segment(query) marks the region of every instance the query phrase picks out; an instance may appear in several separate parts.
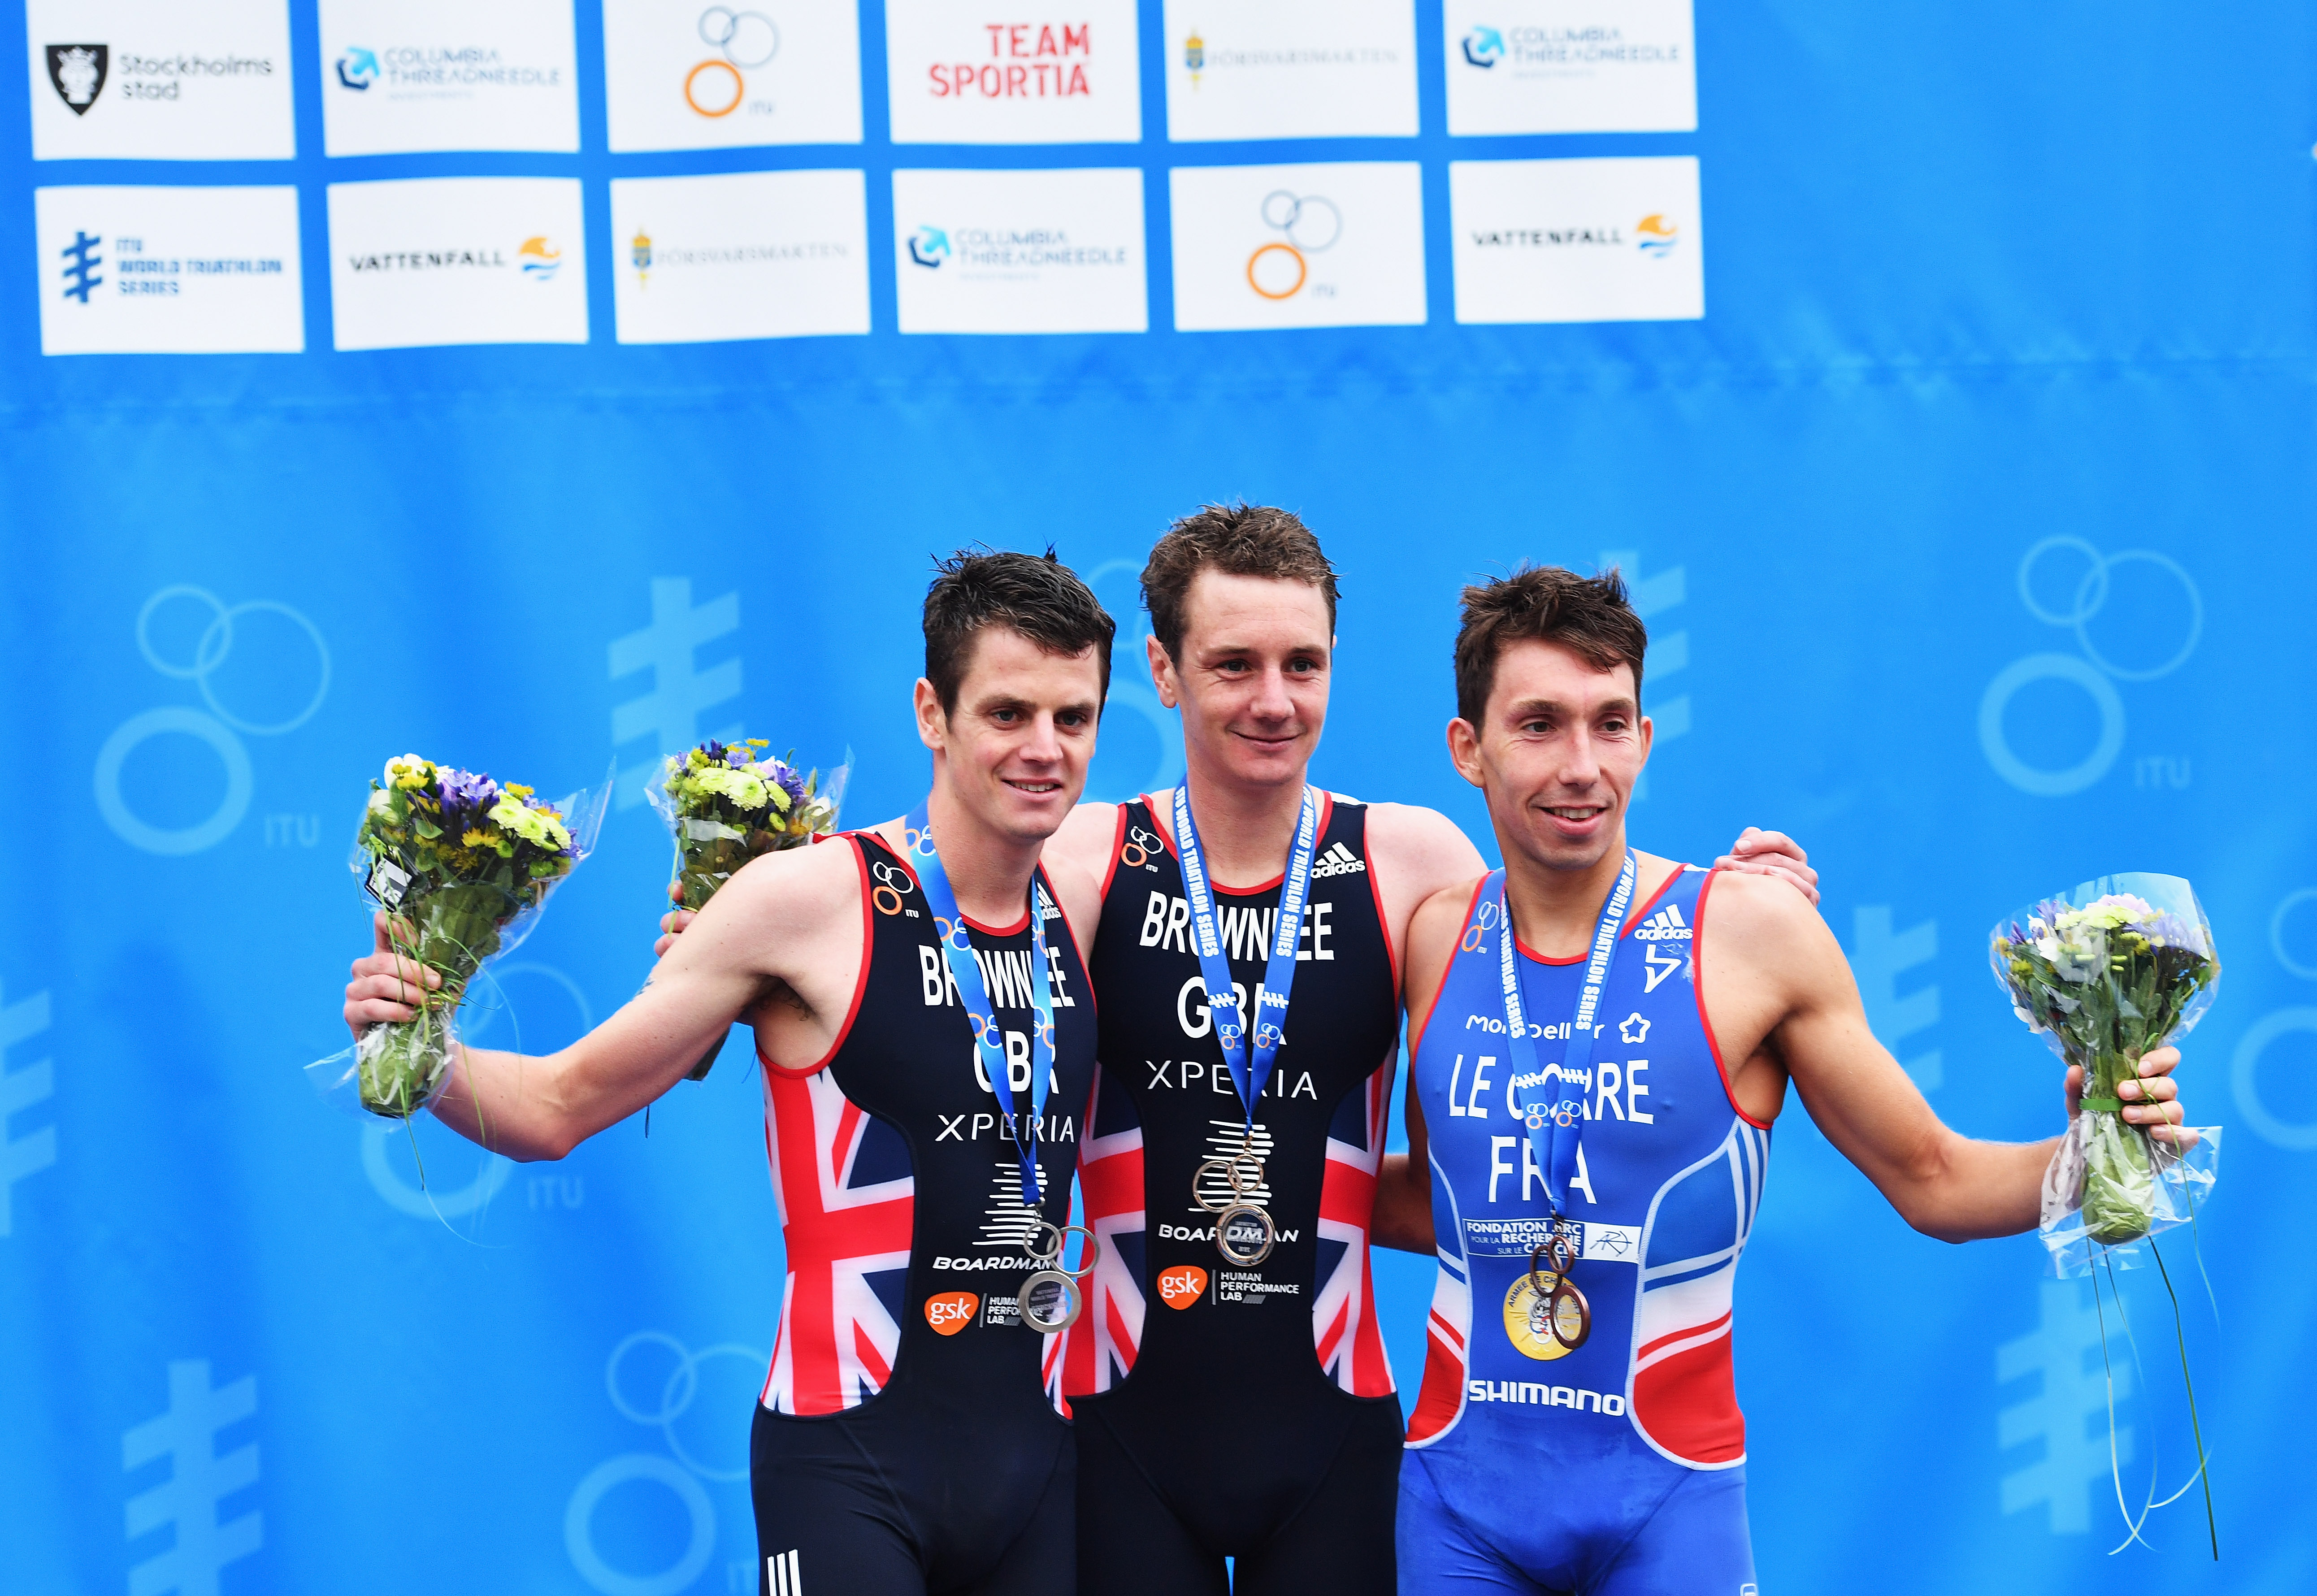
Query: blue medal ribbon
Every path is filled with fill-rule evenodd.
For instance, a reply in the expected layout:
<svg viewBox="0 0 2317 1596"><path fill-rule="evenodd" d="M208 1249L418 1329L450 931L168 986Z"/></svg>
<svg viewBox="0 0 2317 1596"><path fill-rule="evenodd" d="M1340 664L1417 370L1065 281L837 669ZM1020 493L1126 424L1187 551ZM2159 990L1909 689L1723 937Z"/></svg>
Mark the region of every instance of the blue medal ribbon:
<svg viewBox="0 0 2317 1596"><path fill-rule="evenodd" d="M1530 1096L1519 1106L1525 1114L1530 1147L1545 1180L1552 1217L1560 1218L1578 1168L1585 1089L1589 1080L1596 1018L1624 921L1637 887L1638 856L1628 848L1614 889L1601 912L1561 1063L1553 1071L1553 1090L1550 1097ZM1539 1072L1535 1043L1525 1018L1516 937L1504 882L1499 880L1500 971L1509 1048L1516 1077L1535 1084Z"/></svg>
<svg viewBox="0 0 2317 1596"><path fill-rule="evenodd" d="M1050 904L1042 883L1033 874L1030 907L1033 977L1029 993L1036 1021L1033 1045L1030 1119L1017 1114L1001 1036L983 968L973 953L966 924L936 851L930 830L928 804L922 802L904 822L907 856L933 912L942 952L966 1011L980 1062L1015 1140L1021 1169L1022 1200L1026 1207L1039 1206L1042 1189L1037 1139L1051 1083L1055 1054L1055 1034L1048 952L1043 929Z"/></svg>
<svg viewBox="0 0 2317 1596"><path fill-rule="evenodd" d="M1314 790L1306 785L1287 865L1266 973L1257 993L1252 1061L1222 941L1213 893L1185 785L1175 791L1173 820L1190 912L1191 927L1215 1035L1245 1111L1247 1133L1251 1136L1255 1107L1272 1073L1284 1035L1319 828L1320 801Z"/></svg>

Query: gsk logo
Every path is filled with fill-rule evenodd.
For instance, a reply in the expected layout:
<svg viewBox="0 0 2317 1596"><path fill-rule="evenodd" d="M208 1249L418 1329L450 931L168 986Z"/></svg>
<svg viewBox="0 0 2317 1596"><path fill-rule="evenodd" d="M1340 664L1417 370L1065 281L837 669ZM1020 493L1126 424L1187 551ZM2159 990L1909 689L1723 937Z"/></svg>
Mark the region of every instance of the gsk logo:
<svg viewBox="0 0 2317 1596"><path fill-rule="evenodd" d="M924 1308L929 1326L944 1337L956 1334L972 1322L979 1307L979 1296L974 1293L960 1291L940 1294L928 1298Z"/></svg>
<svg viewBox="0 0 2317 1596"><path fill-rule="evenodd" d="M1185 1309L1200 1299L1206 1290L1208 1280L1207 1271L1196 1265L1178 1265L1162 1271L1156 1279L1162 1300L1169 1306L1179 1310Z"/></svg>
<svg viewBox="0 0 2317 1596"><path fill-rule="evenodd" d="M1662 257L1673 252L1678 241L1678 228L1661 214L1653 213L1643 218L1636 226L1640 252L1646 256Z"/></svg>
<svg viewBox="0 0 2317 1596"><path fill-rule="evenodd" d="M951 246L945 230L930 226L921 226L908 242L911 259L918 265L930 268L938 268L951 255Z"/></svg>
<svg viewBox="0 0 2317 1596"><path fill-rule="evenodd" d="M1506 47L1501 32L1492 27L1476 26L1462 40L1463 54L1469 65L1482 68L1491 68L1505 56Z"/></svg>
<svg viewBox="0 0 2317 1596"><path fill-rule="evenodd" d="M522 273L525 280L542 282L553 280L560 266L560 254L543 235L526 238L517 252Z"/></svg>
<svg viewBox="0 0 2317 1596"><path fill-rule="evenodd" d="M335 73L342 86L356 91L367 91L380 76L380 67L375 53L367 48L351 47L335 61Z"/></svg>

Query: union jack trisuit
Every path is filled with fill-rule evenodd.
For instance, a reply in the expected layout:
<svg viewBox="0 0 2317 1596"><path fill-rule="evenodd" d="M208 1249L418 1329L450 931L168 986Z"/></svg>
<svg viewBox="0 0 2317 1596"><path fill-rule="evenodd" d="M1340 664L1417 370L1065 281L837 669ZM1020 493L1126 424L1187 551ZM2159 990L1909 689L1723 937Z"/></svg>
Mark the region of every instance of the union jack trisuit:
<svg viewBox="0 0 2317 1596"><path fill-rule="evenodd" d="M764 1596L919 1596L958 1590L1003 1596L1070 1596L1075 1590L1074 1453L1054 1391L1061 1341L1021 1323L1015 1298L1034 1262L1024 1251L1037 1212L1064 1224L1095 1058L1095 1013L1084 964L1058 908L1044 924L1055 1026L1054 1070L1043 1120L1033 1126L1044 1186L1039 1212L1023 1205L1017 1147L981 1063L921 886L900 857L872 833L848 836L860 871L864 956L843 1031L828 1056L799 1067L763 1058L767 1151L786 1250L787 1274L775 1348L752 1435L752 1474ZM1016 1107L1029 1118L1033 1027L1030 910L1015 926L968 928L1003 1036Z"/></svg>
<svg viewBox="0 0 2317 1596"><path fill-rule="evenodd" d="M1410 1066L1429 1143L1438 1262L1424 1379L1409 1429L1398 1521L1402 1592L1568 1592L1588 1596L1753 1596L1755 1583L1744 1498L1745 1436L1731 1376L1732 1282L1762 1196L1771 1132L1737 1108L1696 984L1695 950L1704 933L1713 874L1683 866L1627 919L1599 1009L1589 1067L1565 1081L1582 1106L1579 1159L1561 1230L1581 1251L1571 1277L1592 1307L1591 1335L1573 1352L1553 1339L1529 1278L1532 1249L1548 1232L1545 1185L1515 1103L1554 1093L1584 960L1545 961L1521 946L1526 1018L1536 1039L1538 1080L1516 1079L1505 1039L1498 872L1476 888L1438 997L1417 1033Z"/></svg>
<svg viewBox="0 0 2317 1596"><path fill-rule="evenodd" d="M1192 1177L1202 1161L1240 1145L1245 1117L1212 1029L1170 830L1148 798L1122 806L1094 957L1103 1060L1079 1170L1085 1217L1104 1242L1086 1314L1068 1334L1061 1370L1078 1447L1080 1591L1107 1596L1223 1592L1226 1556L1235 1558L1237 1592L1381 1596L1393 1588L1391 1530L1402 1424L1376 1314L1368 1240L1396 1051L1398 981L1364 840L1365 806L1337 798L1324 802L1284 1044L1254 1119L1266 1183L1256 1195L1277 1224L1276 1251L1254 1269L1226 1264L1212 1241L1213 1215L1193 1202ZM1263 976L1282 890L1275 880L1251 890L1219 889L1218 919L1233 976L1250 1003Z"/></svg>

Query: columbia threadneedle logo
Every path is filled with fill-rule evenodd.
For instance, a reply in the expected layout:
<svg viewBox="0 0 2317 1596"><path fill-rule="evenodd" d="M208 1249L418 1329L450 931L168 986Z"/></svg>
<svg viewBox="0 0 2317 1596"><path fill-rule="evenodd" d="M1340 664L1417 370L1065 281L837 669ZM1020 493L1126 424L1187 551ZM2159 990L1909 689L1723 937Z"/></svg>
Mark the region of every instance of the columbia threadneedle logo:
<svg viewBox="0 0 2317 1596"><path fill-rule="evenodd" d="M1355 873L1365 873L1367 869L1364 861L1352 855L1344 843L1338 840L1321 857L1313 869L1312 877L1318 879Z"/></svg>

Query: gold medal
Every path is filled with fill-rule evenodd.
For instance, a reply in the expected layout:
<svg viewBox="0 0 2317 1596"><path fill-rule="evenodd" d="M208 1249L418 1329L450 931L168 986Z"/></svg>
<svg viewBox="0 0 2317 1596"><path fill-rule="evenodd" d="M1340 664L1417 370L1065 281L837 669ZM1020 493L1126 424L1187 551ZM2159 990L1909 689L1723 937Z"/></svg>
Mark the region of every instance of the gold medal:
<svg viewBox="0 0 2317 1596"><path fill-rule="evenodd" d="M1560 1349L1552 1354L1531 1352L1534 1357L1557 1356L1579 1349L1589 1336L1592 1317L1588 1302L1570 1278L1578 1257L1578 1247L1570 1238L1557 1232L1532 1250L1529 1271L1519 1284L1528 1289L1531 1332ZM1513 1300L1508 1296L1507 1308L1509 1320Z"/></svg>

